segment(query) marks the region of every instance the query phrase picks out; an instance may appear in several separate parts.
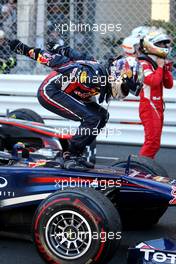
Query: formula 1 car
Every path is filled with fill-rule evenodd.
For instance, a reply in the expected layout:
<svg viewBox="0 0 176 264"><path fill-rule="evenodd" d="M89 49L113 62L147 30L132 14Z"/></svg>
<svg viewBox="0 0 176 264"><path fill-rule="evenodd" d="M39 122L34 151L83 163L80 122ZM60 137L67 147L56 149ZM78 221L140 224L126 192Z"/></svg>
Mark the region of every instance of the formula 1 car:
<svg viewBox="0 0 176 264"><path fill-rule="evenodd" d="M128 254L128 258L127 263L130 264L155 264L159 263L166 264L175 264L176 262L176 245L175 241L172 240L167 238L165 239L161 238L161 239L146 241L140 243L133 248L129 248Z"/></svg>
<svg viewBox="0 0 176 264"><path fill-rule="evenodd" d="M170 203L174 203L174 181L169 180L164 169L152 160L131 156L127 159L118 159L112 167L98 166L94 169L86 171L70 171L60 168L60 162L61 154L71 135L59 135L56 129L48 127L40 122L44 122L30 110L22 109L10 113L10 117L17 117L24 120L5 118L0 118L0 209L1 213L0 224L1 234L16 234L24 236L31 233L32 225L32 237L41 256L49 263L99 263L106 263L113 255L120 242L121 236L121 223L124 228L132 228L147 227L157 223ZM25 121L30 116L40 123ZM25 147L20 147L22 143Z"/></svg>
<svg viewBox="0 0 176 264"><path fill-rule="evenodd" d="M122 233L121 225L125 227L137 227L149 226L157 223L168 207L176 204L176 185L175 181L165 177L153 175L130 169L130 157L126 168L99 166L86 171L77 171L65 170L60 167L58 162L51 160L42 160L31 161L22 158L10 165L0 166L0 209L1 213L0 224L0 231L22 234L30 233L32 225L32 237L38 251L44 260L50 263L60 264L103 263L107 263L116 251L119 245Z"/></svg>

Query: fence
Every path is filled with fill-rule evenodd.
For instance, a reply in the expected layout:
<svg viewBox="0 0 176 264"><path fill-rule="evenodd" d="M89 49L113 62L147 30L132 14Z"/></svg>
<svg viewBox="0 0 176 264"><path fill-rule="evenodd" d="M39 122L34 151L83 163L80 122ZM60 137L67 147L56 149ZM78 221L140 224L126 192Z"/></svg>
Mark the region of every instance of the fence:
<svg viewBox="0 0 176 264"><path fill-rule="evenodd" d="M151 25L155 24L160 25L167 29L169 33L173 36L173 42L175 46L172 56L175 56L176 50L176 0L98 0L9 0L0 0L0 29L4 29L5 33L8 38L18 38L27 44L44 48L49 40L59 43L60 45L65 44L88 53L93 54L96 58L105 59L112 55L121 53L120 40L129 35L132 29L140 25L146 24ZM11 72L16 73L22 73L35 74L48 72L48 69L19 55L18 60L17 67Z"/></svg>
<svg viewBox="0 0 176 264"><path fill-rule="evenodd" d="M33 110L40 114L44 119L46 124L57 128L60 133L74 132L79 123L64 119L46 110L40 106L37 100L36 95L37 90L41 82L46 76L40 76L32 75L34 76L16 75L0 75L0 116L5 116L8 109L10 111L20 108L28 108ZM128 101L116 102L118 101L112 101L109 106L110 118L105 130L98 136L98 142L110 143L137 144L142 144L144 139L143 126L139 124L138 107L139 102L132 96L128 96ZM162 138L162 146L176 146L176 81L175 83L175 87L170 90L165 89L164 94L166 105L164 126ZM107 105L103 106L107 108Z"/></svg>

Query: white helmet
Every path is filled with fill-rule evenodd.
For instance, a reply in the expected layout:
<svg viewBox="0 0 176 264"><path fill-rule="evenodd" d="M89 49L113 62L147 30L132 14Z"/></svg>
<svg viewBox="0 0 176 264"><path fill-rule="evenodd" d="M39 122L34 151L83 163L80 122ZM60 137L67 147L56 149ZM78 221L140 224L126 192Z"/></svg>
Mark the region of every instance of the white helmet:
<svg viewBox="0 0 176 264"><path fill-rule="evenodd" d="M140 40L140 39L134 36L131 35L129 36L123 40L122 47L125 53L125 54L130 55L134 55L136 52L139 46Z"/></svg>
<svg viewBox="0 0 176 264"><path fill-rule="evenodd" d="M132 36L136 37L141 39L141 38L145 37L147 33L151 30L151 27L145 26L141 26L134 28L131 33Z"/></svg>
<svg viewBox="0 0 176 264"><path fill-rule="evenodd" d="M152 31L144 37L143 41L142 46L143 51L148 54L155 55L162 58L166 58L170 51L171 51L171 46L170 48L171 43L171 39L166 33L162 33L164 32L159 30L157 31ZM162 43L162 47L161 45Z"/></svg>
<svg viewBox="0 0 176 264"><path fill-rule="evenodd" d="M5 37L5 32L2 30L0 30L0 39L4 39Z"/></svg>

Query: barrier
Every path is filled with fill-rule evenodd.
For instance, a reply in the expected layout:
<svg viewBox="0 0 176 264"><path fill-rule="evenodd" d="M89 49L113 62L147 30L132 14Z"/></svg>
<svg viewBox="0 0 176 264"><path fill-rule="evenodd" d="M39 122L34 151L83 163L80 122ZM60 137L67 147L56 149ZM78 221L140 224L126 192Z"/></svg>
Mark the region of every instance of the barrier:
<svg viewBox="0 0 176 264"><path fill-rule="evenodd" d="M0 75L0 116L5 116L7 112L7 108L10 111L20 108L28 108L40 114L44 118L46 125L52 126L61 132L67 133L70 129L72 133L80 123L64 119L48 111L41 106L39 104L37 100L36 95L38 88L46 76L40 75L41 76L32 75ZM126 144L142 144L144 139L143 126L139 124L138 107L139 103L138 98L131 96L127 96L127 101L123 101L119 102L112 100L109 105L110 118L106 127L98 137L99 142L119 143ZM168 146L172 147L176 146L176 81L173 89L164 89L164 96L166 109L165 112L165 118L162 139L162 146ZM108 108L108 104L104 104L104 108Z"/></svg>

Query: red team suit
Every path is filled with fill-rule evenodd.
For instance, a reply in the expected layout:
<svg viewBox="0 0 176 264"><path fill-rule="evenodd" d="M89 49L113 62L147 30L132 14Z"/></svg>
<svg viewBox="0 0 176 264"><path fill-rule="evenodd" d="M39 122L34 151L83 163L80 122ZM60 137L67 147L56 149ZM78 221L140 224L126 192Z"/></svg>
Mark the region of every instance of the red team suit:
<svg viewBox="0 0 176 264"><path fill-rule="evenodd" d="M148 157L153 159L160 148L160 144L163 124L164 115L163 114L164 110L163 93L163 87L170 89L173 85L173 79L171 71L171 64L166 64L163 68L158 66L156 70L154 67L149 61L142 60L141 62L144 72L144 82L143 87L140 93L140 98L139 115L141 120L144 127L145 137L144 145L142 147L140 151L140 155Z"/></svg>

